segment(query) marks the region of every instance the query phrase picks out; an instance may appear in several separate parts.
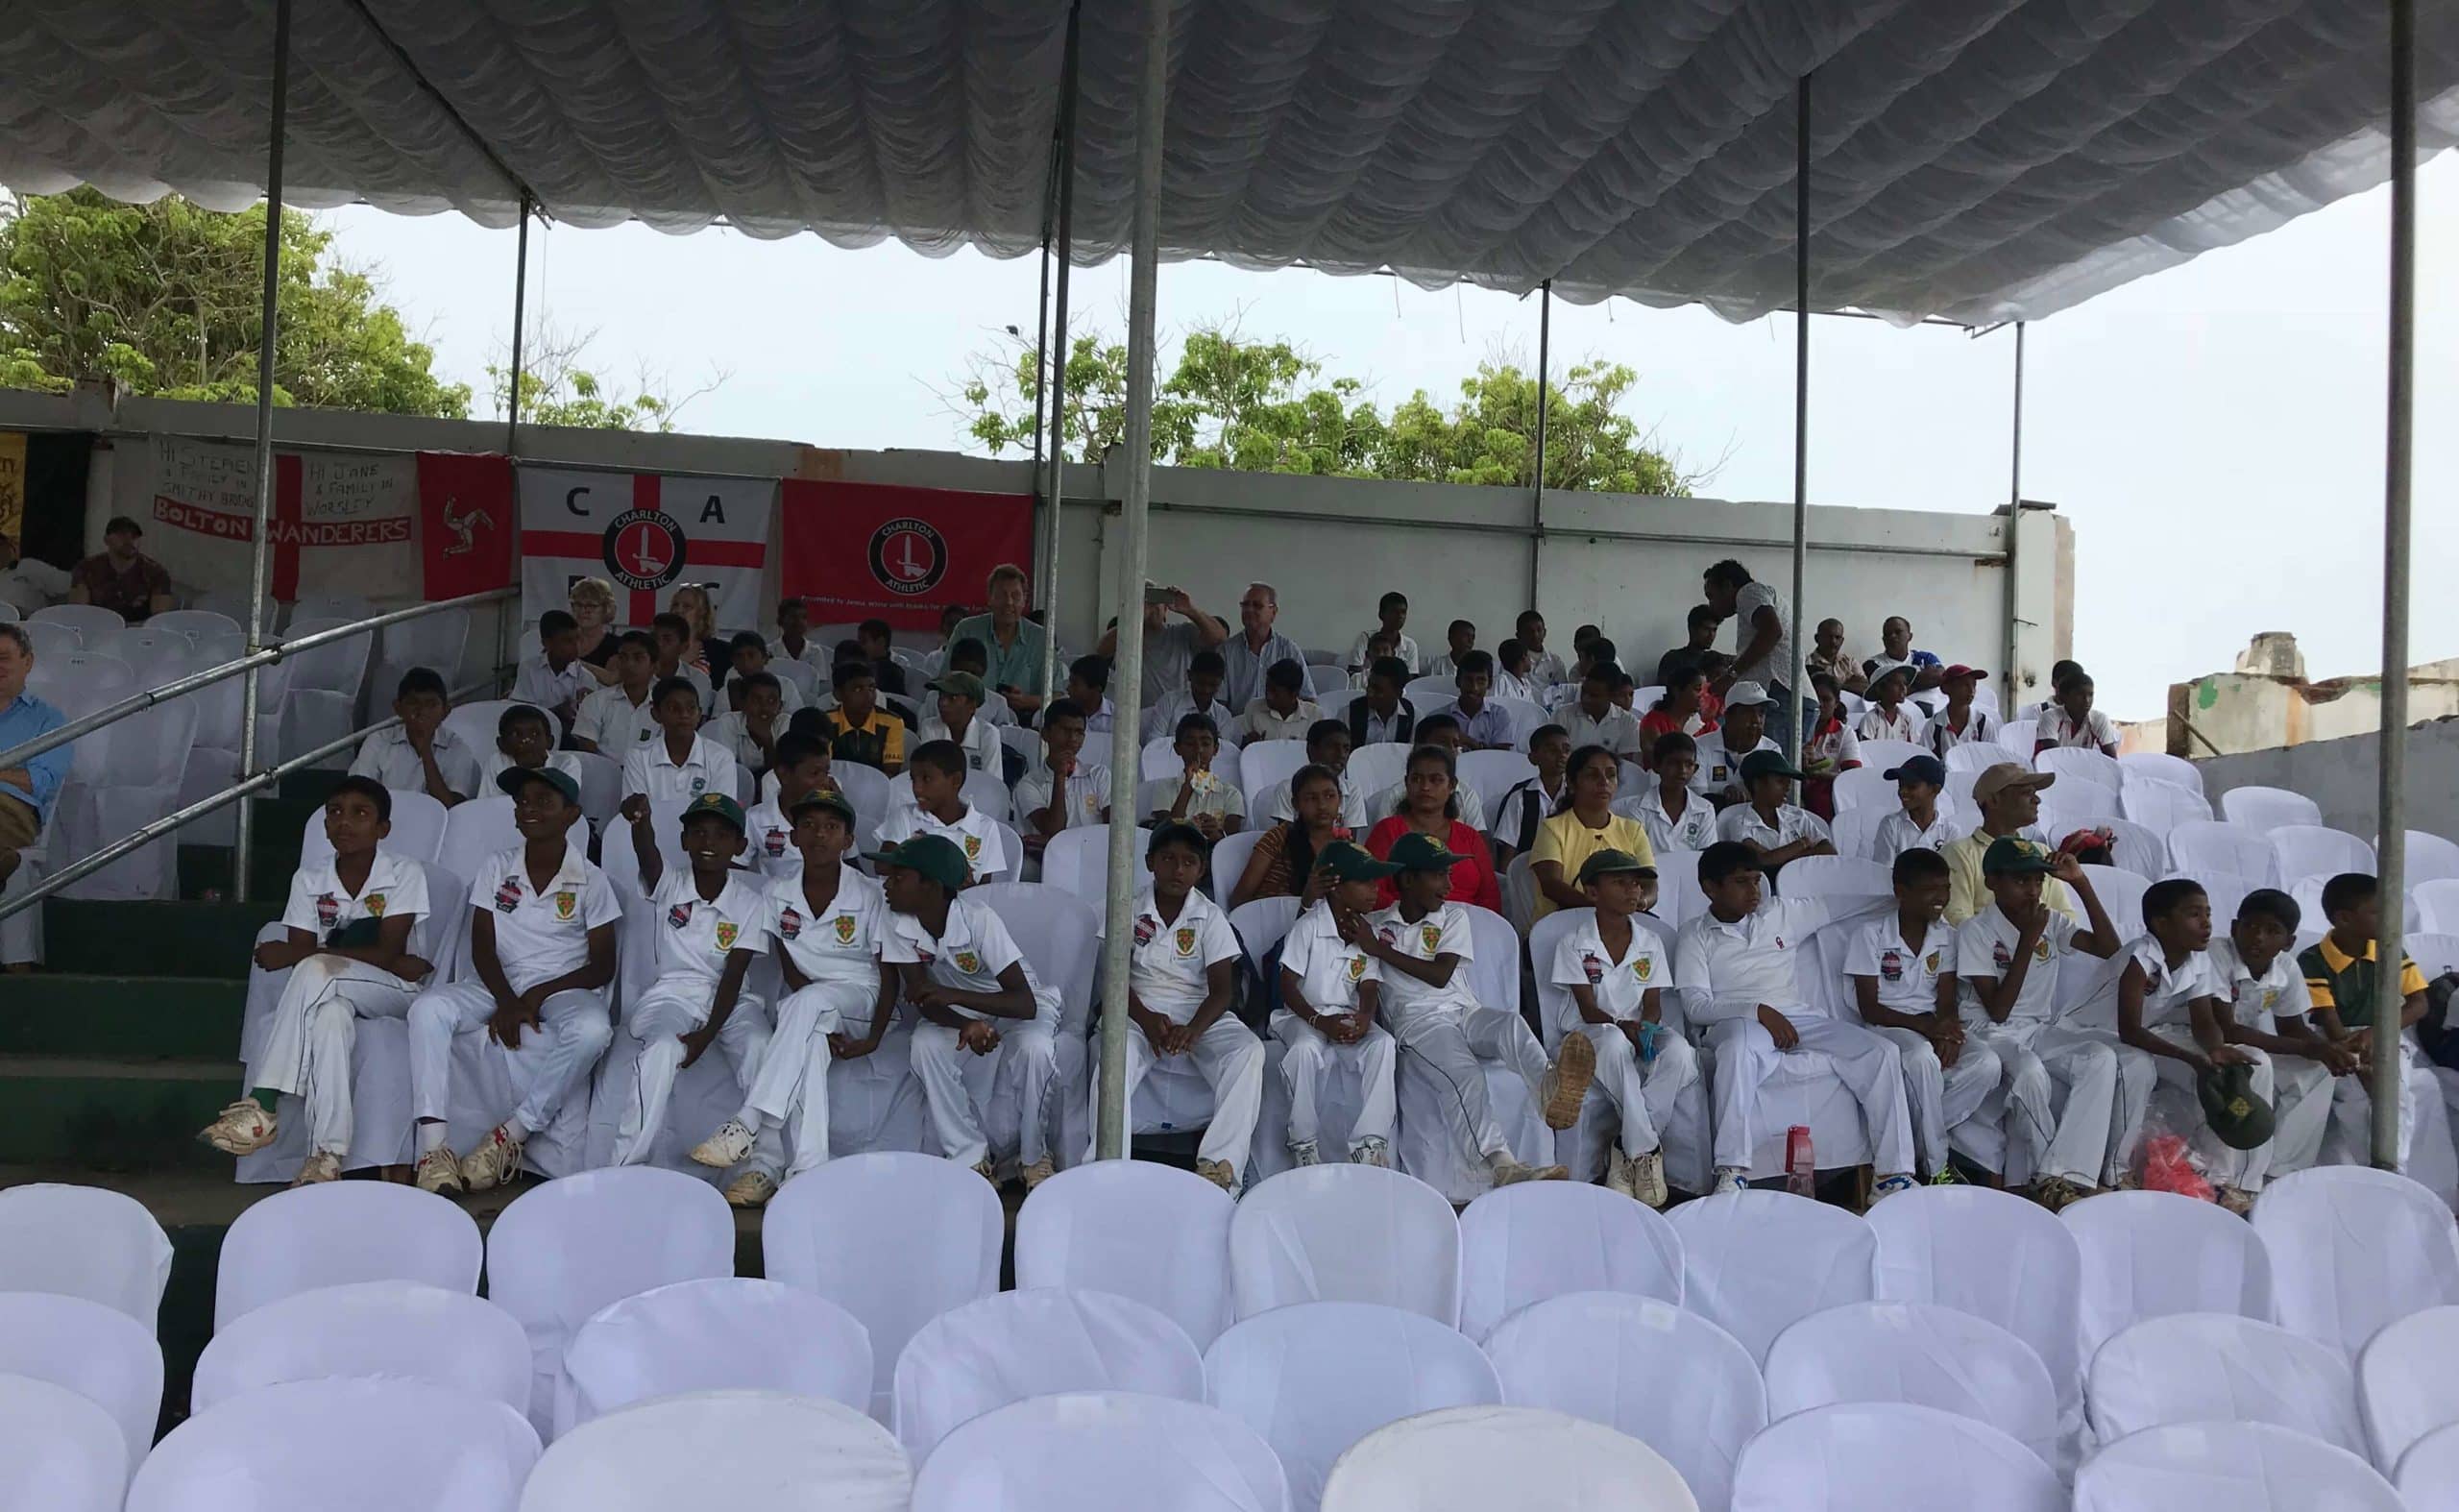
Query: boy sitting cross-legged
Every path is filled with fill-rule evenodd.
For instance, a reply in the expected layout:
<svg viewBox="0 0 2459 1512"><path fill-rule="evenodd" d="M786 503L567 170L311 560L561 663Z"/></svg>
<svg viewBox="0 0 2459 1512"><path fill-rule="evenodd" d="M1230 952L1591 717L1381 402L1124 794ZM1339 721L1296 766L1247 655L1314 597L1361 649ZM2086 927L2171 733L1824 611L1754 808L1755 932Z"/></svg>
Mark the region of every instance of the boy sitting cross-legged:
<svg viewBox="0 0 2459 1512"><path fill-rule="evenodd" d="M1564 934L1550 963L1552 983L1568 989L1576 1019L1559 1024L1566 1044L1574 1036L1585 1036L1595 1052L1595 1085L1615 1105L1620 1119L1619 1136L1610 1152L1605 1186L1658 1208L1668 1201L1660 1136L1681 1093L1700 1077L1697 1054L1683 1036L1662 1026L1661 994L1672 982L1670 952L1653 930L1634 920L1655 902L1656 871L1626 852L1607 848L1592 854L1581 866L1577 884L1595 901L1592 915Z"/></svg>
<svg viewBox="0 0 2459 1512"><path fill-rule="evenodd" d="M1994 1050L1967 1038L1958 1001L1956 934L1943 920L1951 886L1950 867L1935 851L1911 847L1892 860L1893 909L1855 932L1843 964L1863 1022L1896 1045L1902 1058L1912 1127L1924 1169L1933 1181L1947 1178L1949 1133L1975 1115L2001 1083L2002 1066Z"/></svg>
<svg viewBox="0 0 2459 1512"><path fill-rule="evenodd" d="M2316 1164L2330 1119L2335 1079L2365 1070L2348 1048L2322 1036L2310 1021L2311 1000L2294 950L2302 911L2291 894L2260 888L2246 894L2226 938L2213 939L2207 954L2226 1012L2228 1041L2266 1053L2274 1064L2274 1130L2266 1180L2276 1180Z"/></svg>

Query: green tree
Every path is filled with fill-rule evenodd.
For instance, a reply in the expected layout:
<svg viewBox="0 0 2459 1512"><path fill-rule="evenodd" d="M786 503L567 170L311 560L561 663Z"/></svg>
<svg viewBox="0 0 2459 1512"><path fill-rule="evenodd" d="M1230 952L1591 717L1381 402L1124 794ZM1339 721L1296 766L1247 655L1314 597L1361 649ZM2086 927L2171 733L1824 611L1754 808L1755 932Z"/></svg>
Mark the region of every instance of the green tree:
<svg viewBox="0 0 2459 1512"><path fill-rule="evenodd" d="M84 187L55 196L12 196L0 210L0 386L62 391L81 381L108 380L127 394L254 402L258 357L265 208L261 205L234 214L209 212L175 196L143 206L118 204ZM471 390L436 378L431 348L413 340L368 273L327 258L332 236L303 212L285 212L282 220L275 402L453 418L469 413Z"/></svg>

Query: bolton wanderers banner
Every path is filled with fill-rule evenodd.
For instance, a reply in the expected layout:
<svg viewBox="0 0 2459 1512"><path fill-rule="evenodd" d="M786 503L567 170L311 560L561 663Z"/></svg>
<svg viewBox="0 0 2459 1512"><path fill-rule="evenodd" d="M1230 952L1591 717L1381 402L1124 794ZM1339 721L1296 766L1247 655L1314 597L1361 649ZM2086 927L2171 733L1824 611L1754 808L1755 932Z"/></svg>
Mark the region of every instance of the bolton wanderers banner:
<svg viewBox="0 0 2459 1512"><path fill-rule="evenodd" d="M804 598L813 624L842 624L878 617L900 629L936 630L943 606L983 607L989 572L1006 562L1031 571L1033 497L858 482L787 479L782 484L782 594Z"/></svg>
<svg viewBox="0 0 2459 1512"><path fill-rule="evenodd" d="M761 593L777 486L775 480L603 472L523 466L518 471L523 619L532 623L547 609L567 607L571 584L583 577L602 577L615 586L618 622L642 627L670 603L675 589L694 584L709 590L718 627L754 627L770 621Z"/></svg>

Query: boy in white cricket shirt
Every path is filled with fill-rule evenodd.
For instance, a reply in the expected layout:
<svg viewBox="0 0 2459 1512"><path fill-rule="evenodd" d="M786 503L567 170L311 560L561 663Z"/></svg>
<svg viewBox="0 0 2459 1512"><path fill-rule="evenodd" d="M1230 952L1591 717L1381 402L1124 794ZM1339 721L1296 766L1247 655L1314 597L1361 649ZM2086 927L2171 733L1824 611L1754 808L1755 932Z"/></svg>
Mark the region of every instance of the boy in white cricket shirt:
<svg viewBox="0 0 2459 1512"><path fill-rule="evenodd" d="M1241 945L1223 910L1196 890L1209 856L1204 835L1182 820L1158 822L1147 848L1152 883L1134 904L1129 1011L1134 1031L1127 1038L1126 1100L1132 1108L1137 1088L1157 1059L1186 1057L1213 1089L1216 1109L1199 1145L1197 1173L1235 1195L1248 1163L1254 1128L1260 1113L1266 1055L1261 1041L1230 1011Z"/></svg>
<svg viewBox="0 0 2459 1512"><path fill-rule="evenodd" d="M400 722L397 726L373 732L361 744L349 770L351 775L368 777L389 790L422 792L450 809L477 793L478 754L443 723L450 708L443 677L428 668L417 667L402 674L392 708Z"/></svg>
<svg viewBox="0 0 2459 1512"><path fill-rule="evenodd" d="M781 694L789 686L772 673L763 671L730 676L722 699L731 706L702 727L702 738L733 759L739 769L757 779L771 768L775 744L791 728Z"/></svg>
<svg viewBox="0 0 2459 1512"><path fill-rule="evenodd" d="M409 953L409 933L429 909L425 875L419 863L380 848L390 827L391 793L369 777L348 776L337 783L325 807L325 828L334 852L330 860L304 863L294 874L283 915L284 939L258 943L253 957L258 970L290 972L260 1044L247 1068L250 1093L228 1106L198 1136L227 1155L247 1156L271 1144L279 1131L279 1101L284 1093L303 1097L311 1149L293 1184L307 1184L338 1179L353 1134L352 1055L358 1017L402 1017L430 964Z"/></svg>
<svg viewBox="0 0 2459 1512"><path fill-rule="evenodd" d="M1916 707L1907 703L1915 671L1910 664L1899 664L1879 674L1870 684L1870 701L1855 727L1855 734L1863 741L1881 740L1917 742L1923 719Z"/></svg>
<svg viewBox="0 0 2459 1512"><path fill-rule="evenodd" d="M1904 1066L1911 1117L1925 1171L1932 1181L1950 1180L1949 1150L1951 1133L1975 1116L2001 1083L2002 1065L1994 1050L1967 1036L1959 1008L1955 931L1943 922L1951 883L1950 868L1935 851L1917 848L1905 851L1891 862L1895 910L1872 920L1854 935L1843 963L1863 1022L1896 1045Z"/></svg>
<svg viewBox="0 0 2459 1512"><path fill-rule="evenodd" d="M988 695L981 678L971 673L954 671L927 683L927 690L938 696L934 715L923 722L919 733L923 742L946 741L958 745L964 754L970 770L1001 778L1004 768L1004 744L996 727L980 715Z"/></svg>
<svg viewBox="0 0 2459 1512"><path fill-rule="evenodd" d="M1702 851L1719 838L1719 815L1692 785L1699 768L1697 740L1678 730L1658 737L1650 755L1655 781L1642 793L1615 800L1613 811L1639 819L1648 836L1652 852Z"/></svg>
<svg viewBox="0 0 2459 1512"><path fill-rule="evenodd" d="M497 786L514 799L514 824L523 841L487 859L474 879L469 956L475 979L430 988L410 1007L408 1033L419 1187L438 1194L487 1190L518 1176L527 1136L551 1125L567 1100L582 1087L613 1036L604 988L615 979L621 901L605 875L586 858L586 830L578 825L579 785L568 774L556 769L519 769L499 776ZM541 1061L521 1104L464 1158L448 1146L451 1045L456 1034L481 1028L506 1054L535 1053Z"/></svg>
<svg viewBox="0 0 2459 1512"><path fill-rule="evenodd" d="M1726 809L1718 817L1719 839L1746 845L1758 857L1761 867L1772 877L1792 861L1801 857L1836 854L1828 828L1816 816L1789 801L1793 783L1803 775L1779 752L1758 751L1744 758L1741 769L1743 789L1748 801Z"/></svg>
<svg viewBox="0 0 2459 1512"><path fill-rule="evenodd" d="M637 1064L635 1088L619 1124L612 1164L637 1164L647 1160L664 1127L674 1079L714 1044L723 1049L744 1092L750 1091L770 1039L763 1003L741 989L753 956L766 953L767 904L755 874L736 871L731 863L743 846L745 820L739 803L722 793L706 793L687 804L680 818L687 867L667 869L654 835L648 801L638 794L624 799L621 815L631 824L642 890L649 901L655 940L655 977L626 1005L622 1028L644 1045ZM758 1168L772 1172L783 1166L776 1131L767 1131Z"/></svg>
<svg viewBox="0 0 2459 1512"><path fill-rule="evenodd" d="M1900 807L1881 819L1873 835L1869 859L1891 866L1902 853L1914 848L1936 852L1964 834L1964 827L1939 814L1937 804L1948 773L1939 760L1923 754L1883 772L1884 779L1897 784Z"/></svg>
<svg viewBox="0 0 2459 1512"><path fill-rule="evenodd" d="M943 1154L995 1183L997 1179L981 1110L996 1081L1014 1075L1021 1108L1018 1158L1029 1192L1055 1173L1043 1110L1058 1068L1057 1039L1060 1004L1057 988L1043 986L995 910L960 893L967 884L966 859L954 841L925 833L868 858L882 868L884 896L891 913L882 943L882 962L897 970L904 996L921 1018L913 1034L910 1057Z"/></svg>
<svg viewBox="0 0 2459 1512"><path fill-rule="evenodd" d="M1371 828L1365 793L1359 792L1347 769L1353 744L1350 730L1342 719L1327 719L1310 727L1305 744L1307 764L1322 767L1335 776L1341 795L1341 824L1361 835ZM1290 783L1279 783L1262 797L1261 823L1267 825L1290 821L1297 816Z"/></svg>
<svg viewBox="0 0 2459 1512"><path fill-rule="evenodd" d="M1110 776L1107 767L1080 759L1086 736L1084 711L1070 698L1054 702L1043 711L1041 761L1018 781L1013 795L1015 811L1022 817L1021 836L1029 853L1038 853L1052 837L1068 827L1107 823L1110 793Z"/></svg>
<svg viewBox="0 0 2459 1512"><path fill-rule="evenodd" d="M2079 954L2106 960L2118 950L2119 938L2080 864L2030 841L2009 837L1992 841L1983 858L1983 873L1992 900L1959 928L1956 938L1959 987L1968 1039L1998 1054L2006 1101L2006 1181L2010 1187L2031 1181L2035 1198L2055 1209L2117 1181L2120 1143L2121 1057L2114 1039L2060 1021L2056 1007L2060 974ZM2081 927L2044 902L2045 885L2052 877L2065 884L2085 911L2088 925ZM2065 1088L2062 1106L2055 1101L2054 1087Z"/></svg>
<svg viewBox="0 0 2459 1512"><path fill-rule="evenodd" d="M2317 1163L2330 1118L2335 1078L2362 1070L2355 1054L2317 1033L2309 1020L2312 1003L2294 950L2302 910L2292 896L2276 890L2259 889L2245 895L2228 937L2214 939L2206 952L2227 1011L2228 1040L2268 1055L2275 1070L2274 1127L2267 1182L2306 1169Z"/></svg>
<svg viewBox="0 0 2459 1512"><path fill-rule="evenodd" d="M1539 826L1570 799L1569 766L1571 749L1568 734L1560 724L1548 723L1532 732L1527 751L1537 775L1513 785L1498 801L1491 833L1497 873L1506 871L1517 855L1533 851Z"/></svg>
<svg viewBox="0 0 2459 1512"><path fill-rule="evenodd" d="M1658 1208L1670 1197L1664 1175L1661 1134L1681 1093L1700 1077L1696 1051L1661 1022L1662 992L1672 984L1671 952L1654 930L1635 918L1653 905L1657 872L1626 852L1605 848L1589 856L1576 880L1595 904L1564 934L1550 963L1550 983L1567 989L1572 1011L1557 1025L1565 1043L1584 1036L1594 1048L1595 1085L1615 1104L1621 1125L1610 1154L1605 1187Z"/></svg>
<svg viewBox="0 0 2459 1512"><path fill-rule="evenodd" d="M653 707L660 731L659 738L636 747L624 755L621 793L626 801L639 794L656 803L681 805L711 793L736 799L740 791L739 767L732 755L698 733L701 712L699 693L682 678L670 678L656 685Z"/></svg>
<svg viewBox="0 0 2459 1512"><path fill-rule="evenodd" d="M1239 744L1238 722L1244 711L1230 706L1220 695L1227 676L1226 660L1218 650L1198 650L1190 660L1183 689L1166 694L1153 707L1148 730L1173 730L1188 714L1201 715L1213 722L1217 738L1232 745Z"/></svg>
<svg viewBox="0 0 2459 1512"><path fill-rule="evenodd" d="M572 744L577 750L605 755L621 764L632 749L655 739L660 730L654 715L653 644L645 631L627 631L620 638L610 663L618 680L587 695L582 701L572 729Z"/></svg>
<svg viewBox="0 0 2459 1512"><path fill-rule="evenodd" d="M541 650L538 657L524 661L518 673L511 695L514 700L554 712L568 726L575 720L580 701L600 686L589 666L578 657L578 622L565 610L548 610L539 618Z"/></svg>
<svg viewBox="0 0 2459 1512"><path fill-rule="evenodd" d="M2141 902L2146 934L2130 942L2116 986L2116 1034L2122 1043L2152 1058L2158 1081L2196 1095L2199 1080L2228 1066L2246 1066L2247 1090L2268 1106L2275 1095L2271 1058L2248 1047L2228 1043L2220 1003L2228 989L2217 978L2207 955L2212 934L2208 896L2201 885L2188 879L2172 878L2152 883ZM2248 1215L2269 1170L2270 1141L2243 1151L2220 1141L2207 1122L2197 1125L2191 1142L2204 1160L2221 1207Z"/></svg>
<svg viewBox="0 0 2459 1512"><path fill-rule="evenodd" d="M879 959L889 915L881 886L843 862L853 852L856 817L850 802L833 791L798 793L790 809L800 866L794 875L773 877L766 887L767 932L775 944L787 995L777 1006L777 1026L740 1111L690 1153L694 1162L721 1169L751 1162L724 1192L733 1207L763 1207L782 1183L830 1159L829 1082L837 1061L861 1059L877 1051L894 1016L897 978ZM781 1143L790 1141L791 1156L782 1175L768 1161Z"/></svg>
<svg viewBox="0 0 2459 1512"><path fill-rule="evenodd" d="M919 835L947 839L966 860L970 874L965 886L1015 877L1023 858L1009 856L1004 827L963 801L962 791L969 767L962 749L950 741L923 743L913 754L906 768L913 801L893 807L878 832L881 844L892 847Z"/></svg>
<svg viewBox="0 0 2459 1512"><path fill-rule="evenodd" d="M810 735L788 733L776 744L776 761L769 772L770 795L746 812L747 850L750 866L771 880L800 878L803 857L794 836L793 807L803 796L817 792L837 793L827 745Z"/></svg>
<svg viewBox="0 0 2459 1512"><path fill-rule="evenodd" d="M535 707L522 702L508 705L500 714L495 748L487 753L481 771L479 793L504 791L499 781L503 773L510 770L549 769L563 771L579 783L581 768L575 752L554 750L552 726L547 715Z"/></svg>
<svg viewBox="0 0 2459 1512"><path fill-rule="evenodd" d="M1181 762L1181 773L1141 783L1138 807L1153 823L1182 822L1196 829L1208 845L1245 826L1245 803L1238 786L1212 770L1221 746L1209 720L1203 716L1190 714L1181 719L1174 732L1173 750Z"/></svg>
<svg viewBox="0 0 2459 1512"><path fill-rule="evenodd" d="M1365 948L1374 934L1368 912L1374 908L1379 882L1400 870L1346 840L1326 845L1316 858L1316 868L1329 883L1321 901L1297 917L1281 945L1278 980L1281 1005L1272 1015L1270 1028L1286 1049L1280 1071L1292 1102L1286 1138L1295 1163L1303 1167L1320 1163L1318 1104L1323 1077L1336 1055L1357 1067L1364 1098L1345 1143L1351 1161L1386 1167L1397 1112L1395 1038L1376 1023L1381 993L1381 971Z"/></svg>

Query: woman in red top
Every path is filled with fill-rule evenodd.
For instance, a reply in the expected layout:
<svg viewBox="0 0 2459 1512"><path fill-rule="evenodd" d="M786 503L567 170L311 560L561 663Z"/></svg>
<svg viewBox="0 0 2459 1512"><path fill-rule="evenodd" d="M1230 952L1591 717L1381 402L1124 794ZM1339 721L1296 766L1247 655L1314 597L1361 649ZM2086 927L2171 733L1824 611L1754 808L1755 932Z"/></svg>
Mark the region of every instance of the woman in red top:
<svg viewBox="0 0 2459 1512"><path fill-rule="evenodd" d="M1434 836L1448 850L1465 858L1451 868L1451 900L1501 912L1501 902L1489 846L1477 831L1459 820L1454 758L1450 750L1439 745L1421 745L1412 752L1406 768L1403 795L1399 812L1378 821L1370 832L1366 847L1377 860L1386 858L1400 836L1415 831ZM1378 888L1378 905L1387 907L1397 900L1397 888L1388 878Z"/></svg>
<svg viewBox="0 0 2459 1512"><path fill-rule="evenodd" d="M1677 731L1694 737L1717 729L1717 722L1705 709L1707 681L1705 671L1695 667L1687 668L1640 721L1641 746L1643 753L1652 753L1656 741L1664 734Z"/></svg>

